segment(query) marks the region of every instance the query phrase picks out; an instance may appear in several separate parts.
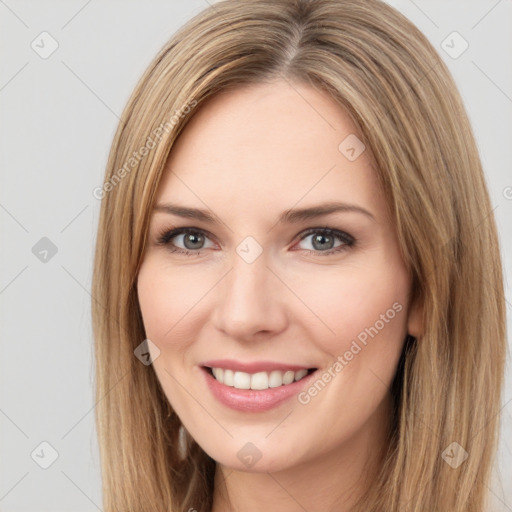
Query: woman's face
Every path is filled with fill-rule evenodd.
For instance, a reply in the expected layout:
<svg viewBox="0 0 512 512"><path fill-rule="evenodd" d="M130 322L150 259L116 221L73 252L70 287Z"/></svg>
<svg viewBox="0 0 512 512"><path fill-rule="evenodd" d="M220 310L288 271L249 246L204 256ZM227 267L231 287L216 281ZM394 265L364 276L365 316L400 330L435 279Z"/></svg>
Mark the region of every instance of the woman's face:
<svg viewBox="0 0 512 512"><path fill-rule="evenodd" d="M152 215L147 249L138 277L138 294L147 337L152 343L153 367L168 399L188 431L210 456L225 466L246 471L279 471L329 455L350 457L368 449L371 440L383 438L390 413L389 390L407 332L418 336L418 314L409 309L410 279L399 252L397 238L370 157L348 116L329 96L309 86L280 82L247 86L215 97L198 111L173 147ZM213 370L223 384L212 377Z"/></svg>

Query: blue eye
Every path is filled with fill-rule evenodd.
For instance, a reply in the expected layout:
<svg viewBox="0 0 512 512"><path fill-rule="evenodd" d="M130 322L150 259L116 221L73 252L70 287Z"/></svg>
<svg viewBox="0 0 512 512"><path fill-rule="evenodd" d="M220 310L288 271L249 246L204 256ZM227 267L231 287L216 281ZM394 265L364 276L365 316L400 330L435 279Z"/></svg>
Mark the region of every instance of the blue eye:
<svg viewBox="0 0 512 512"><path fill-rule="evenodd" d="M199 256L202 250L209 247L204 247L205 241L209 239L205 231L197 228L186 227L165 231L157 238L157 244L167 246L172 253L183 254L187 256ZM325 227L327 228L312 228L303 233L300 238L300 242L313 235L311 242L313 249L305 249L309 254L322 255L322 256L342 252L355 245L355 240L349 233ZM182 236L181 244L185 247L177 247L172 239L177 239ZM338 245L334 245L336 240L340 242Z"/></svg>

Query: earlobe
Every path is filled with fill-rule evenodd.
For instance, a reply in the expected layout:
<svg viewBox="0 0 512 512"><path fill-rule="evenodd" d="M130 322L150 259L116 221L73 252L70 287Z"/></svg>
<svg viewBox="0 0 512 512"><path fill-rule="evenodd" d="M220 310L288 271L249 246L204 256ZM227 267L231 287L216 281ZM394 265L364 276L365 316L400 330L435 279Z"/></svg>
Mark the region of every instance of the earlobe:
<svg viewBox="0 0 512 512"><path fill-rule="evenodd" d="M423 307L419 300L416 300L411 303L409 310L407 326L407 333L412 336L416 338L420 337L423 333L424 328L423 323Z"/></svg>

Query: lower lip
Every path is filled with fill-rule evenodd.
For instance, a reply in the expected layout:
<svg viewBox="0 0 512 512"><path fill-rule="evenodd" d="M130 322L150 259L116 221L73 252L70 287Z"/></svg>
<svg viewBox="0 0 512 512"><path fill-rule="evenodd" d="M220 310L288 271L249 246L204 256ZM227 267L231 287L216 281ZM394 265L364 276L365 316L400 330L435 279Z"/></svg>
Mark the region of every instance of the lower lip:
<svg viewBox="0 0 512 512"><path fill-rule="evenodd" d="M214 396L223 404L235 410L249 412L260 412L269 410L296 395L305 387L316 373L316 370L307 375L301 379L290 384L264 390L239 389L222 384L213 377L206 368L202 367L202 370L205 376L207 385Z"/></svg>

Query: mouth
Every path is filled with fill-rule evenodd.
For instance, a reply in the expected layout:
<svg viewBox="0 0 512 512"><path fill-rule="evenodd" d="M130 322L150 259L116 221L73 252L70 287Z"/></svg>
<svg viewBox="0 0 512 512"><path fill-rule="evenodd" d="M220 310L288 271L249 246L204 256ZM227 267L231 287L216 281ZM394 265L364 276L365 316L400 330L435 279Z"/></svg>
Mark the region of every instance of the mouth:
<svg viewBox="0 0 512 512"><path fill-rule="evenodd" d="M244 412L262 412L267 411L289 400L311 384L319 370L318 366L310 366L297 361L260 360L244 361L233 359L214 359L203 361L196 366L203 375L207 394L217 402L233 410Z"/></svg>
<svg viewBox="0 0 512 512"><path fill-rule="evenodd" d="M318 368L306 368L260 371L251 373L213 366L198 366L204 376L206 385L211 397L224 406L236 411L244 413L262 413L270 410L298 395L305 387L311 385Z"/></svg>
<svg viewBox="0 0 512 512"><path fill-rule="evenodd" d="M307 377L317 370L317 368L303 368L295 371L291 370L281 371L283 370L274 370L262 371L251 373L224 368L203 366L202 369L220 384L240 390L258 390L260 391L288 386Z"/></svg>

